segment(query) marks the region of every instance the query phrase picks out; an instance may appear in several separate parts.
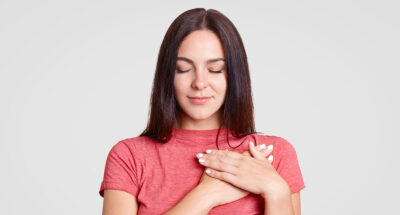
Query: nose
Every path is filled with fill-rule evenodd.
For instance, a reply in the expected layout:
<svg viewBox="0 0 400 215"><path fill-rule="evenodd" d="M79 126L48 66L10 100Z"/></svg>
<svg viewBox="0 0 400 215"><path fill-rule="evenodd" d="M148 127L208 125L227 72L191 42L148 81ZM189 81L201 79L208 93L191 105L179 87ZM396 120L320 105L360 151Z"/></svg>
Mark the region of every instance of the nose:
<svg viewBox="0 0 400 215"><path fill-rule="evenodd" d="M195 77L192 83L192 87L196 89L201 90L207 87L208 85L207 72L197 71L195 73Z"/></svg>

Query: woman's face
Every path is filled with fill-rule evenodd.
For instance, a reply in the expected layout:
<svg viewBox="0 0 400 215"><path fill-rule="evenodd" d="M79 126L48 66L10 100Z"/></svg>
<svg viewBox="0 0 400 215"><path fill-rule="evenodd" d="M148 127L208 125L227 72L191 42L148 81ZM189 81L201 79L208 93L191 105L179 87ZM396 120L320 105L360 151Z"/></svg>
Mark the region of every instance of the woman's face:
<svg viewBox="0 0 400 215"><path fill-rule="evenodd" d="M223 48L218 36L211 31L207 30L196 30L187 35L182 42L178 50L178 59L176 63L176 67L174 81L174 90L177 101L182 111L182 116L186 122L193 124L189 127L197 126L194 124L202 120L202 128L206 124L210 126L218 126L220 118L220 108L224 102L227 85L227 74L225 64L225 58ZM207 99L200 99L204 97Z"/></svg>

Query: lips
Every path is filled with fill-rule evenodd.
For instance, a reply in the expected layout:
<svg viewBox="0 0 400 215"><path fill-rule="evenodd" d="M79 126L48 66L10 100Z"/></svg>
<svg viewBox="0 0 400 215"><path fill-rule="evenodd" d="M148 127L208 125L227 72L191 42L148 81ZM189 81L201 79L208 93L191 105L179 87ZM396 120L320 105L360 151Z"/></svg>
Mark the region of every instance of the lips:
<svg viewBox="0 0 400 215"><path fill-rule="evenodd" d="M188 97L191 99L207 99L211 97L209 97Z"/></svg>
<svg viewBox="0 0 400 215"><path fill-rule="evenodd" d="M190 100L193 104L200 105L207 103L211 97L189 97Z"/></svg>

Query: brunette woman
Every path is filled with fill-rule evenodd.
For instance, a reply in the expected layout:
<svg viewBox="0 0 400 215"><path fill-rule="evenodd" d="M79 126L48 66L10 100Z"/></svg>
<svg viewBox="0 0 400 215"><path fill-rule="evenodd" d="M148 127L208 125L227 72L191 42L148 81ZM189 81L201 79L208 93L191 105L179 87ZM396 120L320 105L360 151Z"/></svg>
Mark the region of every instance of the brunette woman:
<svg viewBox="0 0 400 215"><path fill-rule="evenodd" d="M259 214L300 215L300 190L305 187L294 147L285 139L277 136L261 134L255 131L251 85L246 53L240 36L232 22L220 12L212 9L195 8L184 12L175 19L167 31L160 48L151 97L150 117L146 128L139 136L125 139L115 144L108 155L102 184L99 192L104 198L103 215L120 214L215 214L228 215Z"/></svg>

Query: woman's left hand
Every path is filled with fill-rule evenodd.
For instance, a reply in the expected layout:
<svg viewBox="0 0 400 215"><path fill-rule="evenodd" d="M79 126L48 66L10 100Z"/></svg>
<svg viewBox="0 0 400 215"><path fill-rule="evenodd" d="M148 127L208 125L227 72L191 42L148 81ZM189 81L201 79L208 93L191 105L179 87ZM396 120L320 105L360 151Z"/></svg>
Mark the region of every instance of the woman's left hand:
<svg viewBox="0 0 400 215"><path fill-rule="evenodd" d="M271 196L274 197L281 193L289 189L288 185L262 153L255 148L254 144L250 140L249 149L252 156L248 156L237 152L225 150L217 150L213 149L207 152L210 152L203 155L199 161L200 164L206 167L206 173L210 176L227 182L237 187L252 193L261 195L262 197L267 198ZM211 170L209 174L207 170Z"/></svg>

